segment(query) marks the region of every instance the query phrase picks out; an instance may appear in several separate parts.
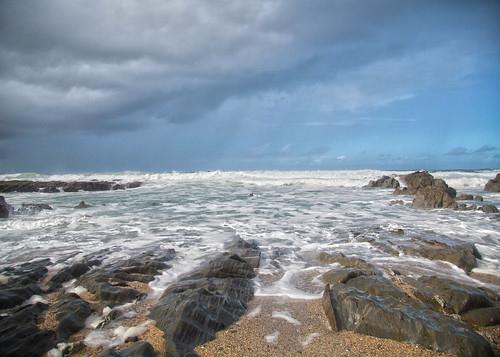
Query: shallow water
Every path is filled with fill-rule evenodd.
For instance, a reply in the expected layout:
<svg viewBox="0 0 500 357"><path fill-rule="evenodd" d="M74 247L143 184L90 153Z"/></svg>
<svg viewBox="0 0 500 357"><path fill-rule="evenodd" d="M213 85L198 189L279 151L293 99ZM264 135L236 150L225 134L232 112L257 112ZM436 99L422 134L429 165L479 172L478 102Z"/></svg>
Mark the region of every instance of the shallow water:
<svg viewBox="0 0 500 357"><path fill-rule="evenodd" d="M321 251L336 252L358 256L370 262L406 271L413 275L439 274L465 280L471 279L461 270L450 264L405 255L393 256L382 251L369 242L423 237L451 242L474 242L483 257L475 271L500 275L500 220L480 212L460 212L449 210L419 210L399 205L389 206L390 200L401 199L411 203L411 196L392 196L392 190L361 189L369 181L389 172L363 170L359 171L277 172L215 172L152 174L128 172L124 173L74 175L0 175L0 179L73 180L103 180L144 181L144 187L122 191L43 194L39 193L5 193L6 201L15 206L25 203L48 203L55 209L32 215L17 215L7 220L0 220L0 267L48 256L57 267L73 262L90 253L106 250L106 259L111 260L136 254L149 247L173 248L178 252L173 267L153 282L151 286L159 292L180 273L190 270L210 255L222 251L224 243L234 236L257 240L263 251L263 259L259 275L256 279L258 295L285 295L290 297L309 298L317 297L319 290L314 287L314 275L328 268L316 266L311 257ZM485 202L500 206L500 194L482 192L485 183L497 173L493 171L474 172L433 172L435 178L442 178L459 192L483 195ZM81 199L94 206L85 210L72 209ZM304 275L313 276L308 288L300 283ZM263 282L274 273L279 276L270 283ZM393 233L399 228L404 230L404 236ZM279 263L280 269L271 264L272 259Z"/></svg>

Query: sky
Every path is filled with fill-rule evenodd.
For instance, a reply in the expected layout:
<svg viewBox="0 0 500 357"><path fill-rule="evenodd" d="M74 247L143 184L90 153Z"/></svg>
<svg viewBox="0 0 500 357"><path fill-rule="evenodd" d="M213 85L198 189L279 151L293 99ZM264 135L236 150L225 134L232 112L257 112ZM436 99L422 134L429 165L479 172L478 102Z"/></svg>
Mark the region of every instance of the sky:
<svg viewBox="0 0 500 357"><path fill-rule="evenodd" d="M0 0L0 172L18 172L167 171L224 170L423 169L458 169L500 168L500 1L494 0L407 0L256 0L252 1L158 0L48 0L32 1Z"/></svg>

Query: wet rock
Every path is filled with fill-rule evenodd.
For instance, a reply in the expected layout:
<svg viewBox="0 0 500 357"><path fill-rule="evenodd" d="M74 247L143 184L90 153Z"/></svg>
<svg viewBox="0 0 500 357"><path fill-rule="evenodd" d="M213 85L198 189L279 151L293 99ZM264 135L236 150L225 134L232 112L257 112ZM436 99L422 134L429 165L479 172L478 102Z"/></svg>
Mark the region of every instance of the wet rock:
<svg viewBox="0 0 500 357"><path fill-rule="evenodd" d="M421 345L434 350L455 354L460 357L493 357L493 352L488 342L481 336L470 329L463 323L452 318L424 308L420 306L414 306L391 296L383 297L371 295L364 291L340 283L332 286L326 285L323 296L323 306L331 327L335 331L348 330L363 334Z"/></svg>
<svg viewBox="0 0 500 357"><path fill-rule="evenodd" d="M399 245L400 249L406 254L420 256L432 260L443 260L452 263L468 272L477 266L477 259L482 259L474 244L470 243L466 243L456 244L452 246L447 244L435 241L423 241L414 241L407 245Z"/></svg>
<svg viewBox="0 0 500 357"><path fill-rule="evenodd" d="M0 181L0 192L36 192L40 191L46 193L61 192L57 187L61 187L66 192L91 191L106 191L110 190L115 186L115 182L101 181L96 180L86 181L67 182L59 181L38 181L16 180L9 180L5 181ZM142 182L132 182L122 185L125 188L135 188L141 186Z"/></svg>
<svg viewBox="0 0 500 357"><path fill-rule="evenodd" d="M191 353L194 347L214 338L216 332L228 326L236 321L243 315L254 292L252 279L255 275L253 266L247 261L232 253L224 253L189 273L182 276L174 283L168 287L155 307L151 310L150 317L157 322L157 326L165 332L165 343L167 354L173 356L183 356Z"/></svg>
<svg viewBox="0 0 500 357"><path fill-rule="evenodd" d="M389 205L393 206L394 205L404 205L404 201L402 200L391 200L389 204Z"/></svg>
<svg viewBox="0 0 500 357"><path fill-rule="evenodd" d="M345 267L371 270L375 267L373 265L360 258L354 257L348 257L341 253L337 253L331 254L324 252L322 252L315 258L320 262L324 264L330 264L337 263Z"/></svg>
<svg viewBox="0 0 500 357"><path fill-rule="evenodd" d="M402 290L398 288L389 280L383 276L377 275L371 274L373 275L361 275L353 279L349 279L346 283L347 286L353 287L366 292L371 295L382 297L386 297L390 296L402 301L407 300L407 296Z"/></svg>
<svg viewBox="0 0 500 357"><path fill-rule="evenodd" d="M463 320L474 326L491 326L500 324L500 307L486 307L484 308L475 309L467 312L461 316Z"/></svg>
<svg viewBox="0 0 500 357"><path fill-rule="evenodd" d="M62 188L64 192L68 192L89 191L107 191L111 190L113 183L104 181L88 181L86 182L76 182L66 183Z"/></svg>
<svg viewBox="0 0 500 357"><path fill-rule="evenodd" d="M23 286L0 286L0 310L14 307L20 305L34 295L42 293L41 289L35 284L31 284Z"/></svg>
<svg viewBox="0 0 500 357"><path fill-rule="evenodd" d="M439 179L435 179L432 183L433 184L418 188L415 194L415 197L413 203L413 207L420 208L428 209L437 208L457 208L457 205L455 201L456 191L452 188L447 185L444 181Z"/></svg>
<svg viewBox="0 0 500 357"><path fill-rule="evenodd" d="M108 350L102 353L99 357L156 357L157 355L154 350L151 344L147 342L142 341L140 342L136 342L130 347L119 351L115 349Z"/></svg>
<svg viewBox="0 0 500 357"><path fill-rule="evenodd" d="M484 188L484 191L489 192L500 192L500 173L498 173L494 179L489 180L486 184Z"/></svg>
<svg viewBox="0 0 500 357"><path fill-rule="evenodd" d="M16 212L16 213L21 214L35 214L40 212L43 210L53 210L53 209L50 205L46 204L28 203L23 203L21 207Z"/></svg>
<svg viewBox="0 0 500 357"><path fill-rule="evenodd" d="M83 201L81 201L78 205L73 208L78 209L84 209L92 207L92 206L87 204Z"/></svg>
<svg viewBox="0 0 500 357"><path fill-rule="evenodd" d="M142 182L136 181L132 182L126 184L126 188L137 188L141 186L142 186Z"/></svg>
<svg viewBox="0 0 500 357"><path fill-rule="evenodd" d="M39 186L37 182L21 180L10 180L6 181L0 181L0 192L6 193L11 192L36 192L39 190Z"/></svg>
<svg viewBox="0 0 500 357"><path fill-rule="evenodd" d="M492 303L487 295L483 290L448 279L435 276L425 276L417 279L415 285L416 289L415 293L418 298L433 307L435 310L453 314L462 314L470 310L486 307L491 307Z"/></svg>
<svg viewBox="0 0 500 357"><path fill-rule="evenodd" d="M92 314L92 309L88 303L75 294L68 294L61 297L58 303L54 306L56 318L59 322L57 329L57 336L59 340L66 340L73 334L85 327L85 320Z"/></svg>
<svg viewBox="0 0 500 357"><path fill-rule="evenodd" d="M224 244L224 248L228 251L239 256L239 257L243 259L254 268L258 268L260 263L261 253L260 249L255 241L246 241L238 237Z"/></svg>
<svg viewBox="0 0 500 357"><path fill-rule="evenodd" d="M393 193L393 195L409 195L411 194L407 187L403 187L405 188L397 187Z"/></svg>
<svg viewBox="0 0 500 357"><path fill-rule="evenodd" d="M349 268L342 268L340 269L333 269L323 274L320 279L324 282L330 284L345 283L352 279L362 276L368 276L377 274L372 270L364 270Z"/></svg>
<svg viewBox="0 0 500 357"><path fill-rule="evenodd" d="M70 280L75 279L79 277L85 273L90 270L91 266L96 265L97 262L94 261L89 263L76 263L70 266L66 267L62 269L57 273L49 280L48 285L51 292L62 287L62 284Z"/></svg>
<svg viewBox="0 0 500 357"><path fill-rule="evenodd" d="M122 184L115 184L112 186L112 190L125 190L126 188L126 186Z"/></svg>
<svg viewBox="0 0 500 357"><path fill-rule="evenodd" d="M0 318L0 356L11 357L36 357L41 356L54 347L56 343L55 333L52 331L40 331L37 326L37 321L40 315L46 310L48 306L44 304L38 303L37 304L25 306L15 311L10 315L6 317Z"/></svg>
<svg viewBox="0 0 500 357"><path fill-rule="evenodd" d="M463 211L473 211L477 210L477 205L473 204L474 205L468 205L464 203L460 203L459 205L458 203L456 210Z"/></svg>
<svg viewBox="0 0 500 357"><path fill-rule="evenodd" d="M388 176L382 176L382 177L374 181L370 181L364 188L396 188L400 187L400 183L395 178Z"/></svg>
<svg viewBox="0 0 500 357"><path fill-rule="evenodd" d="M475 200L473 201L478 201L482 202L483 201L483 197L479 195L475 195L473 199Z"/></svg>
<svg viewBox="0 0 500 357"><path fill-rule="evenodd" d="M479 210L483 211L485 213L498 213L499 211L496 206L491 204L487 204L480 207Z"/></svg>
<svg viewBox="0 0 500 357"><path fill-rule="evenodd" d="M4 196L0 196L0 218L9 218L10 213L11 209L10 204L9 206L5 200Z"/></svg>
<svg viewBox="0 0 500 357"><path fill-rule="evenodd" d="M53 186L48 186L41 189L40 190L41 193L59 193L60 191L57 187Z"/></svg>
<svg viewBox="0 0 500 357"><path fill-rule="evenodd" d="M456 199L457 201L466 200L474 200L474 196L470 194L459 194L461 195L457 195Z"/></svg>
<svg viewBox="0 0 500 357"><path fill-rule="evenodd" d="M434 181L434 177L426 171L417 171L402 177L407 186L408 192L410 194L415 194L420 189L432 185Z"/></svg>

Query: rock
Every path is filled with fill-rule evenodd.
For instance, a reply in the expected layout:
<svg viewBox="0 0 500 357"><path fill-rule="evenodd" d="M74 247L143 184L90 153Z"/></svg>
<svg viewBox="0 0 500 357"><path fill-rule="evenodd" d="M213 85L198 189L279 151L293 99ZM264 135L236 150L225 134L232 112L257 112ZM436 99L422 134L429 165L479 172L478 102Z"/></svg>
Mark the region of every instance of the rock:
<svg viewBox="0 0 500 357"><path fill-rule="evenodd" d="M404 205L404 201L402 200L391 200L389 203L389 205L393 206L394 205Z"/></svg>
<svg viewBox="0 0 500 357"><path fill-rule="evenodd" d="M477 210L477 205L473 204L472 205L468 205L464 203L460 203L459 205L458 203L456 210L463 211L472 211Z"/></svg>
<svg viewBox="0 0 500 357"><path fill-rule="evenodd" d="M14 307L20 305L34 295L42 293L41 289L35 284L31 284L23 286L9 286L10 284L6 287L2 286L0 289L0 309L5 309Z"/></svg>
<svg viewBox="0 0 500 357"><path fill-rule="evenodd" d="M244 240L239 237L236 237L224 245L225 249L230 252L237 255L244 260L253 268L258 268L260 263L261 253L256 242L254 241L250 242Z"/></svg>
<svg viewBox="0 0 500 357"><path fill-rule="evenodd" d="M43 355L55 346L56 342L55 333L52 331L43 331L39 330L37 323L39 316L46 310L48 306L44 304L38 303L37 304L25 306L15 311L9 316L0 318L0 356L5 357L37 357Z"/></svg>
<svg viewBox="0 0 500 357"><path fill-rule="evenodd" d="M252 279L255 275L254 269L250 263L231 252L222 254L189 273L182 276L167 288L156 306L151 310L150 317L157 322L157 326L165 332L165 345L168 356L183 356L191 354L194 347L214 338L217 331L225 328L236 321L243 315L254 292Z"/></svg>
<svg viewBox="0 0 500 357"><path fill-rule="evenodd" d="M10 180L6 181L0 181L0 192L6 193L11 192L36 192L39 190L39 186L37 182L21 180Z"/></svg>
<svg viewBox="0 0 500 357"><path fill-rule="evenodd" d="M126 188L126 186L122 184L115 184L112 186L112 190L125 190Z"/></svg>
<svg viewBox="0 0 500 357"><path fill-rule="evenodd" d="M338 269L333 269L323 274L320 279L324 282L330 284L345 283L352 279L356 278L360 276L365 276L374 275L377 273L372 270L364 270L349 268L342 268Z"/></svg>
<svg viewBox="0 0 500 357"><path fill-rule="evenodd" d="M101 181L96 180L86 181L67 182L59 181L38 181L16 180L9 180L5 181L0 181L0 192L36 192L40 191L44 193L48 193L61 192L57 187L62 187L63 191L67 192L90 191L107 191L112 189L116 185L115 182ZM142 182L131 182L121 186L125 188L135 188L141 186Z"/></svg>
<svg viewBox="0 0 500 357"><path fill-rule="evenodd" d="M493 179L489 180L486 184L484 188L484 191L489 192L500 192L500 173L497 173L496 177Z"/></svg>
<svg viewBox="0 0 500 357"><path fill-rule="evenodd" d="M399 187L398 189L397 187L393 193L393 195L409 195L411 194L407 187L401 188Z"/></svg>
<svg viewBox="0 0 500 357"><path fill-rule="evenodd" d="M406 184L409 194L415 194L420 189L429 186L433 184L434 180L433 176L426 171L419 171L403 176L402 178Z"/></svg>
<svg viewBox="0 0 500 357"><path fill-rule="evenodd" d="M478 201L482 202L483 201L483 197L479 195L475 195L473 199L475 200L473 201Z"/></svg>
<svg viewBox="0 0 500 357"><path fill-rule="evenodd" d="M142 186L142 182L134 181L135 182L131 182L126 184L126 188L137 188L141 186Z"/></svg>
<svg viewBox="0 0 500 357"><path fill-rule="evenodd" d="M41 189L40 190L41 193L59 193L60 191L57 187L53 186L48 186Z"/></svg>
<svg viewBox="0 0 500 357"><path fill-rule="evenodd" d="M4 196L0 196L0 218L9 218L10 213L11 209L10 204L9 206L5 200Z"/></svg>
<svg viewBox="0 0 500 357"><path fill-rule="evenodd" d="M77 294L69 294L61 297L58 303L54 306L56 318L59 322L57 329L57 335L58 339L63 341L68 339L73 334L85 327L85 320L92 314L92 310L88 302L84 301Z"/></svg>
<svg viewBox="0 0 500 357"><path fill-rule="evenodd" d="M325 252L322 252L315 258L320 262L324 264L330 264L337 263L345 267L371 270L375 267L361 258L353 257L348 257L341 253L330 254Z"/></svg>
<svg viewBox="0 0 500 357"><path fill-rule="evenodd" d="M462 314L470 310L486 307L491 307L492 303L487 295L483 290L448 279L435 276L423 276L416 280L415 285L416 289L415 293L418 298L431 306L436 310L452 314Z"/></svg>
<svg viewBox="0 0 500 357"><path fill-rule="evenodd" d="M457 195L456 199L457 201L464 200L474 200L474 196L470 194L459 194L461 195Z"/></svg>
<svg viewBox="0 0 500 357"><path fill-rule="evenodd" d="M374 296L364 291L341 284L331 286L328 284L325 288L323 296L323 306L332 330L337 331L348 330L363 334L421 345L434 350L455 354L460 357L493 357L493 352L488 342L481 336L470 329L463 323L452 318L424 308L420 306L414 306L391 296L384 297Z"/></svg>
<svg viewBox="0 0 500 357"><path fill-rule="evenodd" d="M28 203L23 203L21 207L16 212L16 213L23 214L34 214L38 213L43 210L53 210L53 209L50 205L46 204Z"/></svg>
<svg viewBox="0 0 500 357"><path fill-rule="evenodd" d="M475 309L467 312L461 316L463 320L475 326L491 326L500 324L500 307L486 307L484 308Z"/></svg>
<svg viewBox="0 0 500 357"><path fill-rule="evenodd" d="M72 279L76 279L85 273L90 270L91 266L96 264L96 262L89 263L76 263L70 266L66 267L62 269L57 273L49 280L48 285L51 292L62 287L62 284Z"/></svg>
<svg viewBox="0 0 500 357"><path fill-rule="evenodd" d="M154 350L151 344L147 342L142 341L140 342L135 342L131 347L118 351L115 349L108 350L99 355L101 357L156 357L157 355Z"/></svg>
<svg viewBox="0 0 500 357"><path fill-rule="evenodd" d="M452 188L447 185L444 181L439 179L435 179L432 184L424 187L420 187L415 194L415 198L413 202L413 207L420 208L430 209L435 208L457 208L457 205L455 201L456 191Z"/></svg>
<svg viewBox="0 0 500 357"><path fill-rule="evenodd" d="M361 275L355 278L348 280L345 285L359 289L364 291L371 295L382 297L386 297L390 296L402 301L407 300L407 296L402 290L398 288L389 280L383 276L377 275L371 274L373 275Z"/></svg>
<svg viewBox="0 0 500 357"><path fill-rule="evenodd" d="M479 210L483 211L485 213L497 213L499 212L496 206L491 204L487 204L480 207Z"/></svg>
<svg viewBox="0 0 500 357"><path fill-rule="evenodd" d="M406 254L420 256L432 260L443 260L452 263L468 272L470 272L473 268L477 267L477 259L482 259L474 244L470 243L466 243L456 244L452 246L436 241L427 241L423 240L421 241L415 241L408 245L399 245L400 249Z"/></svg>
<svg viewBox="0 0 500 357"><path fill-rule="evenodd" d="M400 183L395 178L388 176L382 176L382 177L374 181L370 181L364 188L396 188L400 187Z"/></svg>
<svg viewBox="0 0 500 357"><path fill-rule="evenodd" d="M86 182L76 182L66 183L62 188L64 192L68 192L89 191L107 191L111 190L113 183L104 181L88 181Z"/></svg>
<svg viewBox="0 0 500 357"><path fill-rule="evenodd" d="M92 206L87 204L83 201L81 201L78 205L73 208L78 209L84 209L92 207Z"/></svg>

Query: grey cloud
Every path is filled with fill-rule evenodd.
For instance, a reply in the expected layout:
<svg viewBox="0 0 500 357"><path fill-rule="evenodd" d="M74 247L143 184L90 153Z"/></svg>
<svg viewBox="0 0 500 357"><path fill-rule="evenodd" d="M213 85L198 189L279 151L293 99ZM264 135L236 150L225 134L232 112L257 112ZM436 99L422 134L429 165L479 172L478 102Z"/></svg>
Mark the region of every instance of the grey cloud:
<svg viewBox="0 0 500 357"><path fill-rule="evenodd" d="M485 1L480 3L439 1L423 6L417 1L404 2L392 0L359 4L336 1L266 1L224 2L218 5L198 0L161 2L155 1L110 2L66 1L49 0L29 3L18 1L2 2L0 16L0 135L5 137L44 130L65 130L103 133L138 129L146 126L158 119L178 123L196 120L213 111L230 98L244 98L264 91L293 92L317 83L325 83L343 92L347 74L358 72L367 74L357 78L357 88L369 88L370 92L361 94L369 106L399 97L401 90L411 90L416 85L427 85L443 67L415 74L409 70L417 64L410 59L438 50L439 63L446 62L459 75L466 73L440 58L451 43L460 37L472 54L476 36L489 41L499 26L474 26L480 23L492 23L491 18L497 14L499 6ZM400 63L400 71L390 82L398 88L379 94L381 80L388 76L391 60ZM336 102L355 109L361 103L344 101L342 97ZM422 59L419 66L428 69L428 63ZM370 77L370 85L366 85L366 76ZM377 65L383 60L386 67ZM456 58L451 48L450 57ZM468 24L457 28L458 23ZM429 78L423 81L426 72Z"/></svg>
<svg viewBox="0 0 500 357"><path fill-rule="evenodd" d="M497 147L490 145L484 145L475 150L474 153L484 153L491 152L497 150Z"/></svg>
<svg viewBox="0 0 500 357"><path fill-rule="evenodd" d="M447 152L446 155L457 156L462 156L467 155L470 153L468 149L464 147L455 147Z"/></svg>

